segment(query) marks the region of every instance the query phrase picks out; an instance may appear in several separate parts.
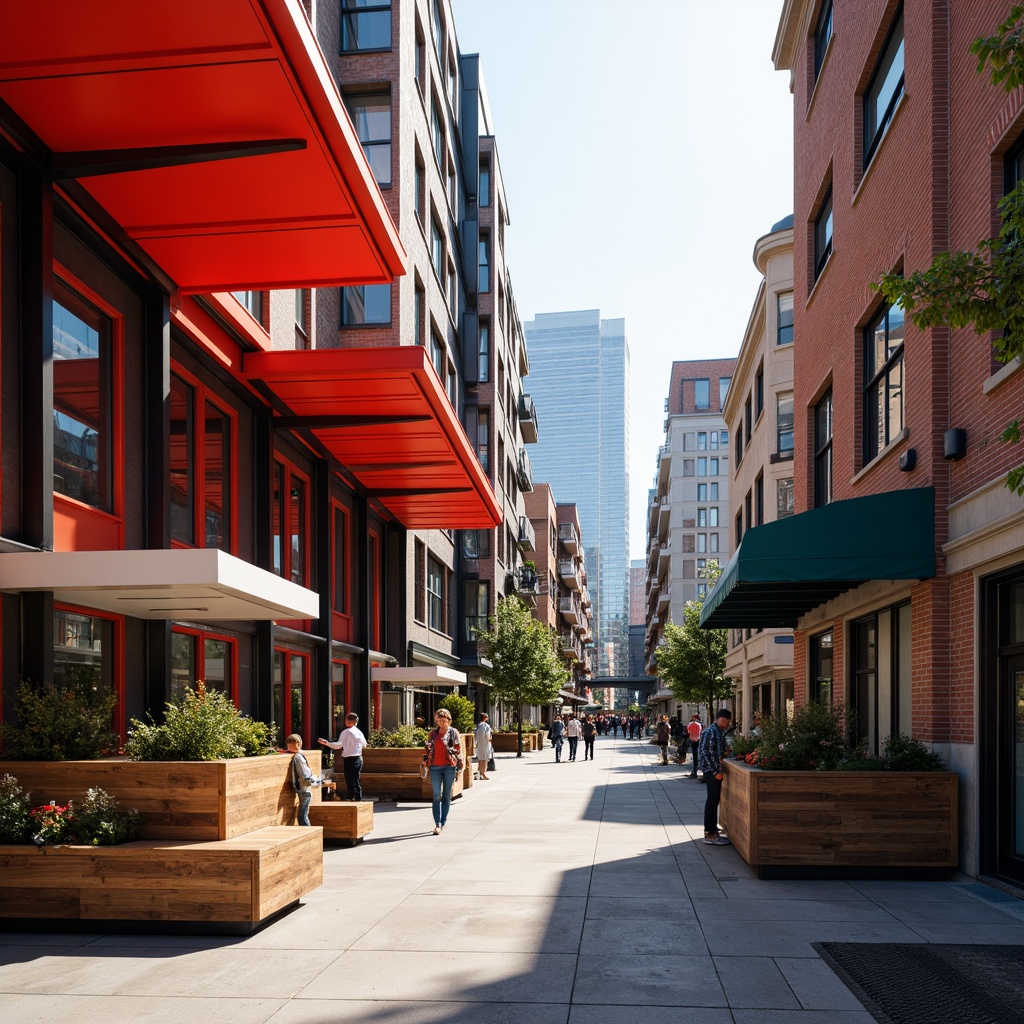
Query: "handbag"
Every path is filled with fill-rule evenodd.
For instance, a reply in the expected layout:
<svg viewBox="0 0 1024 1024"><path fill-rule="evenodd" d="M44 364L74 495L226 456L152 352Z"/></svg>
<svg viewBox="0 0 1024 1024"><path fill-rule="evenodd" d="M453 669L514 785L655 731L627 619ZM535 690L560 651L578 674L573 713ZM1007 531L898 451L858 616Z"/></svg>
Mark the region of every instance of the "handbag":
<svg viewBox="0 0 1024 1024"><path fill-rule="evenodd" d="M420 778L425 779L429 776L429 768L425 760L421 763L420 770Z"/></svg>
<svg viewBox="0 0 1024 1024"><path fill-rule="evenodd" d="M496 771L495 761L493 757L488 759L487 766L487 771Z"/></svg>

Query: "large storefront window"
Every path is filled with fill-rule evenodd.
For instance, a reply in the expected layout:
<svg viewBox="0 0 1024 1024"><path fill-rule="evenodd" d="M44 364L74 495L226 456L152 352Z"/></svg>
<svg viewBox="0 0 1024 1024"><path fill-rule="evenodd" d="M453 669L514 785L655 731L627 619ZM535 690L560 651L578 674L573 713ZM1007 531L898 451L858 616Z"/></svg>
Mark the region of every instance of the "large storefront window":
<svg viewBox="0 0 1024 1024"><path fill-rule="evenodd" d="M206 689L222 692L237 700L237 641L233 638L196 630L188 630L178 627L172 632L171 649L171 689L173 698L181 697L187 687L194 690L201 679Z"/></svg>
<svg viewBox="0 0 1024 1024"><path fill-rule="evenodd" d="M853 716L853 725L858 741L874 754L878 752L887 737L902 733L911 734L911 605L906 604L886 609L851 623L851 671L848 704Z"/></svg>
<svg viewBox="0 0 1024 1024"><path fill-rule="evenodd" d="M285 462L276 461L274 471L273 524L273 570L276 574L301 586L306 586L309 576L308 561L309 555L306 540L309 534L308 511L309 482Z"/></svg>
<svg viewBox="0 0 1024 1024"><path fill-rule="evenodd" d="M340 660L334 660L331 667L332 677L332 716L335 728L335 739L345 727L345 715L352 710L351 699L349 691L351 667L348 662Z"/></svg>
<svg viewBox="0 0 1024 1024"><path fill-rule="evenodd" d="M110 320L63 286L57 285L53 308L53 486L56 493L106 511L113 511L112 451L113 433L113 409L112 334Z"/></svg>
<svg viewBox="0 0 1024 1024"><path fill-rule="evenodd" d="M235 434L231 415L210 398L200 384L173 373L171 377L171 540L179 544L232 550L233 447Z"/></svg>

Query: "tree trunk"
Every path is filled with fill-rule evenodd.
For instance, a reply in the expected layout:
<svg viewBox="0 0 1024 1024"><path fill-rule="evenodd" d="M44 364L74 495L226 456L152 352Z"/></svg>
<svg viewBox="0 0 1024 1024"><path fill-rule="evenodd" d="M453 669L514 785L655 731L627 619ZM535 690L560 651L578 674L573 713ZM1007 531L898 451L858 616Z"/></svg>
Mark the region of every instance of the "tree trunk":
<svg viewBox="0 0 1024 1024"><path fill-rule="evenodd" d="M522 718L521 713L517 721L517 757L522 757L523 755Z"/></svg>

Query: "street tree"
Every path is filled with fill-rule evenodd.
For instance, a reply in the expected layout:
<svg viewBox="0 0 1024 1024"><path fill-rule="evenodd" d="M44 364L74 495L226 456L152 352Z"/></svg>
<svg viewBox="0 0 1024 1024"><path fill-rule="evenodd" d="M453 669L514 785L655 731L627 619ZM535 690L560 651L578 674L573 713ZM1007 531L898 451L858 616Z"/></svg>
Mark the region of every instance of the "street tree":
<svg viewBox="0 0 1024 1024"><path fill-rule="evenodd" d="M905 276L899 273L884 274L876 286L890 303L898 303L919 329L941 326L956 328L973 327L979 335L990 334L997 359L1005 363L1024 358L1024 181L1020 182L998 204L1001 221L999 237L982 240L974 250L939 253L928 267ZM1024 4L1014 4L994 35L975 40L969 49L978 59L977 72L991 68L991 83L1009 92L1024 84ZM1016 445L1022 441L1022 421L1019 417L1011 421L1000 436L1003 442ZM1005 484L1016 493L1024 495L1024 464L1010 469Z"/></svg>
<svg viewBox="0 0 1024 1024"><path fill-rule="evenodd" d="M550 628L533 618L528 607L515 595L499 599L488 630L478 630L475 635L482 652L492 665L481 673L485 681L490 684L492 696L504 706L515 710L518 738L518 758L523 755L522 724L522 706L527 705L542 705L554 702L561 687L568 682L568 672L558 652L554 633Z"/></svg>
<svg viewBox="0 0 1024 1024"><path fill-rule="evenodd" d="M723 676L727 649L727 631L723 629L700 628L700 618L703 600L689 601L684 608L682 624L667 623L664 638L657 651L657 673L669 686L677 700L683 703L698 704L706 701L710 715L716 703L733 696L733 684ZM703 574L713 588L721 573L717 560L710 560Z"/></svg>

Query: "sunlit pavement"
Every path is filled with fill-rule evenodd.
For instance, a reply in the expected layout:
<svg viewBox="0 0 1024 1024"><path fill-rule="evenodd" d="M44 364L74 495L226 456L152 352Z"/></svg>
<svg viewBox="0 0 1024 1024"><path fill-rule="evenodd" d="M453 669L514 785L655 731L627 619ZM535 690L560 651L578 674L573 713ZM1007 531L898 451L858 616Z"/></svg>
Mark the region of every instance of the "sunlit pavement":
<svg viewBox="0 0 1024 1024"><path fill-rule="evenodd" d="M300 1024L341 1021L367 1024L676 1024L751 1024L800 1021L818 1024L871 1024L872 1019L810 947L817 941L1024 943L1024 904L965 878L951 882L758 881L732 848L702 844L703 785L689 779L689 766L658 766L658 749L645 742L600 737L595 761L554 762L552 750L498 758L497 770L454 803L444 834L433 837L429 804L377 804L374 833L359 848L326 850L324 885L290 913L248 939L98 935L0 935L0 1011L7 1022L190 1022Z"/></svg>

